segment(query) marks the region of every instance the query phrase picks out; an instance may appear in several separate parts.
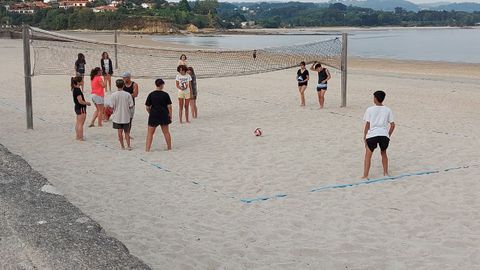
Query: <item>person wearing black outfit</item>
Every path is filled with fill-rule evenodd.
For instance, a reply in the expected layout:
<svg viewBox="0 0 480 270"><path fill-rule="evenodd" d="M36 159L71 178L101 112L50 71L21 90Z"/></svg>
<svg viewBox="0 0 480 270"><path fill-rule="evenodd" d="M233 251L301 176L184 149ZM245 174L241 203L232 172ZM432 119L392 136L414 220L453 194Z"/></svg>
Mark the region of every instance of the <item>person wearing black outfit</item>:
<svg viewBox="0 0 480 270"><path fill-rule="evenodd" d="M75 126L76 134L76 140L82 141L84 140L83 133L83 127L85 122L86 116L86 107L91 105L91 103L86 101L85 100L83 93L80 88L81 83L84 79L81 77L71 77L71 87L73 98L74 104L74 110L76 114L76 128Z"/></svg>
<svg viewBox="0 0 480 270"><path fill-rule="evenodd" d="M171 150L172 148L171 136L169 130L169 125L172 121L172 103L169 94L163 90L165 83L162 79L155 80L156 90L152 91L148 96L145 103L147 112L149 113L147 134L145 151L148 152L150 151L153 138L156 129L160 124L167 146L167 150Z"/></svg>
<svg viewBox="0 0 480 270"><path fill-rule="evenodd" d="M131 108L131 116L132 118L130 122L130 128L132 125L132 123L135 110L135 98L139 96L138 95L139 87L137 83L131 80L131 73L129 72L125 72L122 74L122 78L124 82L124 85L123 90L126 92L130 93L132 96L134 104L134 107Z"/></svg>
<svg viewBox="0 0 480 270"><path fill-rule="evenodd" d="M314 62L310 68L313 72L314 71L318 72L318 78L317 91L320 108L321 110L324 106L325 98L325 94L327 90L328 84L328 80L332 79L331 78L330 72L319 63L315 62Z"/></svg>
<svg viewBox="0 0 480 270"><path fill-rule="evenodd" d="M85 74L86 68L86 62L84 54L80 53L78 54L78 58L75 63L75 71L76 77L81 77L82 79L81 85L80 85L82 92L84 89L84 83L83 79Z"/></svg>
<svg viewBox="0 0 480 270"><path fill-rule="evenodd" d="M300 106L305 106L305 96L304 94L308 84L309 77L309 73L307 69L305 67L306 63L302 61L300 64L300 68L297 72L297 76L298 88L300 94L301 104Z"/></svg>
<svg viewBox="0 0 480 270"><path fill-rule="evenodd" d="M112 62L107 52L103 52L102 54L101 63L102 73L104 77L105 84L105 88L106 90L107 84L110 92L111 92L111 77L113 74L113 67Z"/></svg>

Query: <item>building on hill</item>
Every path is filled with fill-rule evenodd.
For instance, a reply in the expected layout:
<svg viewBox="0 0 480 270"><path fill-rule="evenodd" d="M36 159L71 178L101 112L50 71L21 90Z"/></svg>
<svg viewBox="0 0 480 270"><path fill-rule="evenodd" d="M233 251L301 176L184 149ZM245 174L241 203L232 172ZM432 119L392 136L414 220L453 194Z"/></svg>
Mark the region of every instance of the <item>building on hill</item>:
<svg viewBox="0 0 480 270"><path fill-rule="evenodd" d="M153 3L143 3L141 4L142 8L146 9L150 9L154 8L155 4Z"/></svg>
<svg viewBox="0 0 480 270"><path fill-rule="evenodd" d="M115 12L118 8L113 6L107 5L103 6L100 6L92 8L93 12L97 13L100 12Z"/></svg>
<svg viewBox="0 0 480 270"><path fill-rule="evenodd" d="M71 8L86 7L89 2L91 1L87 0L64 0L59 2L59 8L62 8L66 9Z"/></svg>
<svg viewBox="0 0 480 270"><path fill-rule="evenodd" d="M37 10L49 8L50 6L41 1L37 1L33 2L26 2L9 5L6 5L5 8L8 12L14 13L25 14L32 14L36 12Z"/></svg>

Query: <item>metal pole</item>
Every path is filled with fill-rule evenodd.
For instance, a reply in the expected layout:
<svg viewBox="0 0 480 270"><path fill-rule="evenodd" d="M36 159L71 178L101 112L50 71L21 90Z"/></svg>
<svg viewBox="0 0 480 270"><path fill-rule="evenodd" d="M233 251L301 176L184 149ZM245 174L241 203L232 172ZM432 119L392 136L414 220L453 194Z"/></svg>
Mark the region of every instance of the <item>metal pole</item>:
<svg viewBox="0 0 480 270"><path fill-rule="evenodd" d="M33 129L33 117L32 94L31 66L30 51L30 27L24 24L22 31L23 42L24 64L25 90L26 102L26 111L27 129Z"/></svg>
<svg viewBox="0 0 480 270"><path fill-rule="evenodd" d="M346 33L342 33L342 46L341 67L341 107L346 107L347 103L347 57L348 49L347 51L348 34Z"/></svg>
<svg viewBox="0 0 480 270"><path fill-rule="evenodd" d="M114 68L117 69L118 69L118 47L117 49L118 35L117 30L115 30L114 33L114 44L115 42L114 49Z"/></svg>

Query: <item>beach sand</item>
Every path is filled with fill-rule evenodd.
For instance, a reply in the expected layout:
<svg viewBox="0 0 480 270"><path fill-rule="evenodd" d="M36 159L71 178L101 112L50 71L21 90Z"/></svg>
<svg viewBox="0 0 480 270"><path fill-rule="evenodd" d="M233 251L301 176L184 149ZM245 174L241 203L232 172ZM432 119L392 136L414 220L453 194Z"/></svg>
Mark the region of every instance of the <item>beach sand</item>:
<svg viewBox="0 0 480 270"><path fill-rule="evenodd" d="M87 142L75 142L73 104L67 76L41 76L33 78L34 130L26 130L21 40L0 40L1 71L0 111L1 117L0 142L12 152L20 155L62 192L72 203L100 224L108 234L121 240L131 252L155 269L480 269L480 215L479 208L480 142L479 138L480 72L478 66L459 64L353 59L349 75L348 108L340 108L340 73L334 70L327 94L326 108L319 111L313 84L308 87L306 108L300 108L294 69L249 76L199 80L199 118L190 124L179 125L177 116L178 110L173 81L167 81L167 89L174 102L174 122L171 126L174 150L166 153L163 138L157 131L152 153L144 153L147 115L142 105L153 86L152 80L135 80L141 86L132 130L134 151L121 151L110 123L102 128L85 128ZM402 178L342 188L342 184L360 183L364 150L362 139L364 109L372 105L372 92L379 89L387 91L386 105L392 108L397 126L389 150L391 174ZM380 154L375 152L370 177L381 178ZM287 196L244 203L241 199L270 198L280 194ZM264 132L264 137L254 137L253 130L259 126ZM332 185L341 185L312 192L311 190ZM95 110L88 108L88 121Z"/></svg>

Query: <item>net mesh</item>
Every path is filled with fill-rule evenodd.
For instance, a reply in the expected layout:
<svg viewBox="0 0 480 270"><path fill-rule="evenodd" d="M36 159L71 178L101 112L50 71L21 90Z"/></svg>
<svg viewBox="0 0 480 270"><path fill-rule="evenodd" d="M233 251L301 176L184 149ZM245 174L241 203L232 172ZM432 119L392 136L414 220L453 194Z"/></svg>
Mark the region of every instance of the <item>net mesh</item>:
<svg viewBox="0 0 480 270"><path fill-rule="evenodd" d="M59 34L31 27L31 43L34 53L33 75L74 75L74 65L78 53L83 53L86 57L88 67L92 68L100 65L100 55L105 51L109 53L111 59L115 63L114 51L116 46L118 67L113 71L117 72L130 71L135 77L152 78L160 77L165 78L174 78L177 73L176 68L181 54L186 54L188 58L188 64L193 67L198 78L203 78L239 76L267 72L295 67L302 61L309 63L315 61L340 70L341 62L341 40L337 38L333 39L300 45L267 48L254 50L226 50L153 48L93 41Z"/></svg>

